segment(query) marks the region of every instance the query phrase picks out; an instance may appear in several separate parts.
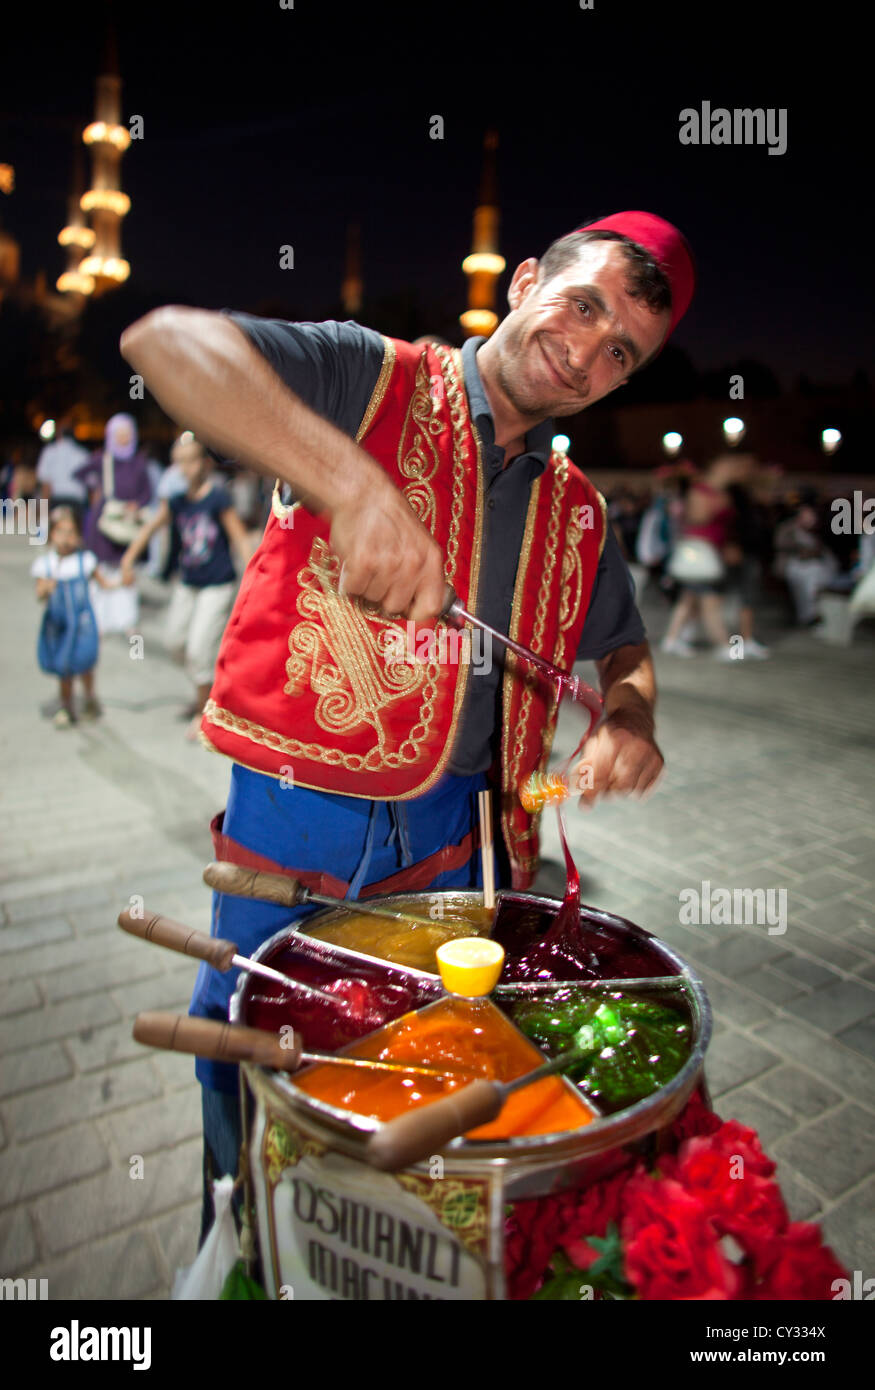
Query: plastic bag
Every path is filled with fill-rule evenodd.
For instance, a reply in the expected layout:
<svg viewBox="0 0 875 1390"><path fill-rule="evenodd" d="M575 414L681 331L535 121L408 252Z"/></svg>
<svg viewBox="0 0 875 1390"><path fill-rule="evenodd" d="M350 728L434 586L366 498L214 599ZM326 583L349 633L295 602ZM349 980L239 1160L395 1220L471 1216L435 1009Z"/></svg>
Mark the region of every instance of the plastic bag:
<svg viewBox="0 0 875 1390"><path fill-rule="evenodd" d="M725 570L719 551L706 539L696 536L687 536L679 540L673 549L668 565L668 574L680 583L707 583L718 582L723 578Z"/></svg>
<svg viewBox="0 0 875 1390"><path fill-rule="evenodd" d="M203 1245L192 1265L177 1272L171 1296L172 1300L191 1300L210 1301L219 1299L229 1274L241 1256L231 1203L234 1181L232 1176L226 1175L213 1184L213 1196L215 1211L215 1220Z"/></svg>
<svg viewBox="0 0 875 1390"><path fill-rule="evenodd" d="M875 564L873 564L866 574L859 581L851 594L850 603L850 612L856 616L862 616L875 613Z"/></svg>

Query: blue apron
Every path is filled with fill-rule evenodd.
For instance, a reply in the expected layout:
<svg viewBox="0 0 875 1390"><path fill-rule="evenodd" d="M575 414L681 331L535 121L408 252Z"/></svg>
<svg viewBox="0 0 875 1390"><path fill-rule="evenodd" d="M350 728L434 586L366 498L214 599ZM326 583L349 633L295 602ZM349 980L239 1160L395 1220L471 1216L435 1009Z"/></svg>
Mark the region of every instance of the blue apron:
<svg viewBox="0 0 875 1390"><path fill-rule="evenodd" d="M488 784L485 772L465 777L445 775L429 793L408 801L374 801L282 786L279 780L234 764L223 831L237 843L288 868L328 872L350 884L346 897L356 899L363 885L376 883L450 845L460 843L478 823L477 792ZM235 942L241 955L249 955L278 930L320 910L319 904L295 909L216 893L213 898L212 935ZM189 1014L227 1021L229 1002L240 973L235 968L223 974L202 963L199 970ZM465 866L438 874L424 891L446 888L471 889L482 887L481 855L477 849ZM216 1090L237 1093L237 1067L198 1058L195 1073L203 1085Z"/></svg>

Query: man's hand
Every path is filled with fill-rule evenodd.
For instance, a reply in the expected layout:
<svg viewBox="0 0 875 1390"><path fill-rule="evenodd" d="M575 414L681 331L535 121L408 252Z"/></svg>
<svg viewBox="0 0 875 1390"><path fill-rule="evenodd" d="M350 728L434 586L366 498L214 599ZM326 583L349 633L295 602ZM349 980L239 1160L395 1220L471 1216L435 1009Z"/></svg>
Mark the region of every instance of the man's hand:
<svg viewBox="0 0 875 1390"><path fill-rule="evenodd" d="M384 485L374 478L364 495L343 502L332 509L330 540L332 549L342 561L340 592L377 604L386 615L403 615L416 622L432 619L439 613L444 602L445 584L442 552L398 489L387 478Z"/></svg>
<svg viewBox="0 0 875 1390"><path fill-rule="evenodd" d="M584 746L579 763L571 770L569 784L572 791L581 790L580 807L587 806L606 794L613 793L642 795L654 786L663 768L664 760L651 731L644 727L636 727L634 717L624 712L619 712L605 720Z"/></svg>
<svg viewBox="0 0 875 1390"><path fill-rule="evenodd" d="M604 699L605 716L600 726L584 746L580 761L571 771L569 783L572 792L581 790L580 806L585 807L604 795L614 793L643 795L653 787L661 772L664 761L654 737L655 678L648 643L620 647L596 663Z"/></svg>

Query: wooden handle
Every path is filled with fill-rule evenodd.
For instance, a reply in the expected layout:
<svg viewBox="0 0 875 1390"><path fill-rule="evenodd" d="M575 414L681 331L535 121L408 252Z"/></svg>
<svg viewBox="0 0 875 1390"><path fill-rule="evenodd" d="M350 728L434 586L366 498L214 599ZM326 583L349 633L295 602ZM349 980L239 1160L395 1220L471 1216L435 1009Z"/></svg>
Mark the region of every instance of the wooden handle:
<svg viewBox="0 0 875 1390"><path fill-rule="evenodd" d="M433 1103L408 1112L386 1123L368 1140L365 1155L371 1165L385 1171L396 1171L410 1166L438 1152L454 1138L497 1117L504 1103L503 1090L499 1084L481 1079Z"/></svg>
<svg viewBox="0 0 875 1390"><path fill-rule="evenodd" d="M134 1022L133 1035L135 1040L146 1045L192 1054L200 1057L231 1063L246 1061L279 1070L294 1071L300 1063L301 1038L290 1030L281 1037L266 1031L165 1012L146 1012L138 1015Z"/></svg>
<svg viewBox="0 0 875 1390"><path fill-rule="evenodd" d="M224 972L231 968L233 958L237 951L236 944L220 938L213 938L159 914L147 913L140 918L127 909L118 916L118 925L127 932L158 945L204 960L218 970Z"/></svg>
<svg viewBox="0 0 875 1390"><path fill-rule="evenodd" d="M307 889L296 878L249 869L224 861L210 863L205 869L203 875L204 882L215 891L233 896L267 901L291 908L306 900Z"/></svg>

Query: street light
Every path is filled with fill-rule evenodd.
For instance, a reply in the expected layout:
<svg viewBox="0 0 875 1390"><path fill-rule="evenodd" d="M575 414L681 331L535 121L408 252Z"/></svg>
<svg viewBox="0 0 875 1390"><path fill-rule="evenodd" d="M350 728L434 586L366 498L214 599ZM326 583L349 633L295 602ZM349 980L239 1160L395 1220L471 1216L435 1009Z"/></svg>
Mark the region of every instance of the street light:
<svg viewBox="0 0 875 1390"><path fill-rule="evenodd" d="M674 430L663 435L662 440L662 446L665 453L670 457L675 457L679 452L683 444L683 436Z"/></svg>
<svg viewBox="0 0 875 1390"><path fill-rule="evenodd" d="M744 422L739 417L730 417L725 419L722 426L724 435L729 445L734 446L738 444L744 436L746 429Z"/></svg>
<svg viewBox="0 0 875 1390"><path fill-rule="evenodd" d="M839 446L842 440L841 432L835 428L827 428L822 431L821 437L823 452L827 454L831 454L835 452Z"/></svg>
<svg viewBox="0 0 875 1390"><path fill-rule="evenodd" d="M498 315L492 310L481 308L474 308L465 311L460 317L460 322L467 332L473 335L490 336L499 323Z"/></svg>

